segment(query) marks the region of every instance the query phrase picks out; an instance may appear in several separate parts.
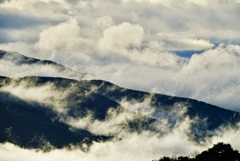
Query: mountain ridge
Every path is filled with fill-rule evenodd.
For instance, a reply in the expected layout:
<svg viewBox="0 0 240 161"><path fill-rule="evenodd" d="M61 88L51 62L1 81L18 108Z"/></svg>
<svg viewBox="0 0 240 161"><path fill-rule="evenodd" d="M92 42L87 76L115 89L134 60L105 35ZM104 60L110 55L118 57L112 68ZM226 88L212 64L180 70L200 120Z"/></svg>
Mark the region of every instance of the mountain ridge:
<svg viewBox="0 0 240 161"><path fill-rule="evenodd" d="M41 145L40 143L32 143L31 140L34 140L36 129L26 128L30 135L29 138L23 135L19 127L24 127L27 121L20 121L27 117L27 113L20 117L7 111L7 107L13 109L19 113L24 113L24 108L35 111L36 118L40 117L40 120L45 118L49 120L47 124L50 126L43 127L38 121L35 124L42 127L42 131L38 131L39 135L37 138L43 138L52 145L59 148L73 144L77 145L86 138L89 145L93 141L106 141L122 130L120 129L140 133L144 131L149 131L161 136L164 132L162 128L158 128L162 123L163 119L167 120L167 127L170 131L176 127L179 123L188 117L193 121L190 128L191 133L194 137L194 140L199 141L207 137L213 136L211 132L223 126L229 126L236 127L240 119L240 114L236 112L195 100L145 92L122 88L112 83L101 80L78 80L54 77L39 77L35 76L19 78L11 78L0 76L0 105L2 117L6 114L5 121L1 121L2 133L0 134L2 143L8 141L16 144L20 144L20 146L34 148ZM63 132L73 138L66 141L63 134L57 142L53 136L58 134L53 131L47 131L48 127L56 128L60 126L65 126ZM95 126L90 127L96 123L100 126L111 125L104 131L96 131ZM11 129L17 129L13 137L7 137L5 133ZM7 117L12 121L19 120L18 124L6 124ZM71 120L76 121L78 120L87 125L75 126L79 124L72 124ZM126 118L118 123L113 122L123 116L131 116ZM48 95L43 98L43 103L39 99L44 95ZM28 92L36 92L33 97L37 100L31 99L33 93ZM83 131L78 133L73 132L78 130ZM50 92L51 96L44 92ZM118 129L111 129L112 126ZM21 93L14 93L15 91L20 92ZM30 122L34 122L34 118ZM87 120L91 122L83 122ZM34 125L29 126L34 128ZM44 93L37 93L40 91ZM134 110L132 107L136 107ZM51 120L55 120L53 123ZM76 137L79 139L74 139Z"/></svg>
<svg viewBox="0 0 240 161"><path fill-rule="evenodd" d="M16 68L17 71L23 74L19 77L27 76L29 76L23 73L27 71L25 70L31 71L33 71L29 73L34 73L37 75L38 72L41 76L45 76L48 77L51 75L56 75L56 77L66 77L73 78L79 80L85 77L86 73L82 73L74 70L63 65L50 60L43 60L31 57L26 56L17 52L9 52L2 50L0 50L0 61L5 65L5 69L7 67L14 69ZM6 77L7 75L9 73L6 73ZM37 68L37 69L34 68L38 67Z"/></svg>

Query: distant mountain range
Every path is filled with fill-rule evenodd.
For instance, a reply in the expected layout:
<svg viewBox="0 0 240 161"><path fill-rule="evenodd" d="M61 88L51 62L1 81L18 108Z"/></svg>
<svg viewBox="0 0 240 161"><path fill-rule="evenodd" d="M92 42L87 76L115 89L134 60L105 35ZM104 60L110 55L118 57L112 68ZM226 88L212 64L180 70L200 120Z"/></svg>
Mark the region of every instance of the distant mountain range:
<svg viewBox="0 0 240 161"><path fill-rule="evenodd" d="M207 136L210 137L212 131L222 126L235 126L240 120L240 113L228 110L212 105L192 99L175 97L160 94L150 93L123 88L109 82L101 80L77 80L62 78L30 76L32 77L14 78L0 77L0 142L10 142L22 147L35 148L49 147L53 146L59 148L70 145L79 145L83 143L91 144L94 141L104 141L114 137L116 131L111 131L114 127L118 127L122 130L132 131L133 132L150 131L160 136L164 131L162 128L163 120L167 121L166 125L169 130L174 129L178 123L187 118L194 121L191 122L191 133L196 141L203 139ZM107 134L103 131L97 132L91 129L91 125L96 121L100 123L113 123L113 128L105 129ZM80 124L87 120L90 121L88 125L74 126L71 121L80 119ZM114 123L113 122L121 116L132 116L126 117L124 121ZM39 98L44 97L43 101Z"/></svg>

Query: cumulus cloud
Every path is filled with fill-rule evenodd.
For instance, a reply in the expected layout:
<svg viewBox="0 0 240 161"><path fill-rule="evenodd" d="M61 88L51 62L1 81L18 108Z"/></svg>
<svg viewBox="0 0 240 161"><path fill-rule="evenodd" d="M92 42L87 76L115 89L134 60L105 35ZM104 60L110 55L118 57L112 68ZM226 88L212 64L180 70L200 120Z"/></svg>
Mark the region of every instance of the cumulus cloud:
<svg viewBox="0 0 240 161"><path fill-rule="evenodd" d="M41 32L39 36L39 40L36 45L36 47L43 51L48 53L52 51L56 50L60 48L71 48L71 45L74 45L77 38L80 33L80 28L77 21L73 19L71 19L66 22L62 23L61 23L55 26L49 28Z"/></svg>
<svg viewBox="0 0 240 161"><path fill-rule="evenodd" d="M224 107L239 111L239 103L237 99L239 91L239 81L238 70L240 63L240 58L239 56L240 50L239 46L231 45L225 46L221 45L214 49L206 51L199 55L193 55L190 60L188 64L181 70L176 78L179 82L182 81L180 84L181 89L177 92L180 93L184 96L196 98L201 100L205 100L214 104ZM231 100L229 102L226 100Z"/></svg>
<svg viewBox="0 0 240 161"><path fill-rule="evenodd" d="M95 22L97 26L101 27L99 28L101 29L105 29L110 27L114 25L114 23L111 17L109 16L105 16L97 18L96 22Z"/></svg>
<svg viewBox="0 0 240 161"><path fill-rule="evenodd" d="M144 30L143 29L140 25L135 25L125 22L117 26L113 26L105 30L103 34L103 39L102 37L99 41L99 48L104 52L125 52L121 50L123 49L134 48L140 48L142 39L143 39Z"/></svg>

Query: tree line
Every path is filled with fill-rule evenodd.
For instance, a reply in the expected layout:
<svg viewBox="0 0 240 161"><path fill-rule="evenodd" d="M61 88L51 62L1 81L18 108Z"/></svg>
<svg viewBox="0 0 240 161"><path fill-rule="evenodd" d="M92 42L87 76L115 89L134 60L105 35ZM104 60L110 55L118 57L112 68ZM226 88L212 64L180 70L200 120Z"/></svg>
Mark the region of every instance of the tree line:
<svg viewBox="0 0 240 161"><path fill-rule="evenodd" d="M219 144L216 144L211 148L195 156L191 157L185 156L173 157L169 157L165 156L161 158L158 160L152 160L155 161L240 161L240 153L236 150L233 149L230 144L221 143L217 143Z"/></svg>

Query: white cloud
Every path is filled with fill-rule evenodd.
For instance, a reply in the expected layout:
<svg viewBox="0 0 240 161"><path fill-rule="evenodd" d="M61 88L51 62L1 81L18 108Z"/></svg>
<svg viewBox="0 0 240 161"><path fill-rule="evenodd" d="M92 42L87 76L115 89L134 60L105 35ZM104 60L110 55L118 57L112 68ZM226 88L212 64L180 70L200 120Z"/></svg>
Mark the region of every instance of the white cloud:
<svg viewBox="0 0 240 161"><path fill-rule="evenodd" d="M97 18L96 22L95 22L97 26L98 26L102 29L105 29L110 27L114 25L114 23L111 17L109 16L102 16L104 17Z"/></svg>
<svg viewBox="0 0 240 161"><path fill-rule="evenodd" d="M149 97L147 97L142 101L140 102L136 100L127 101L126 99L121 100L120 104L127 109L131 111L135 111L134 112L142 114L142 115L150 117L155 111L155 110L152 106L151 108L151 103L152 99L150 95Z"/></svg>
<svg viewBox="0 0 240 161"><path fill-rule="evenodd" d="M107 136L112 135L114 136L124 132L124 133L127 132L128 128L128 122L135 120L137 117L138 116L134 113L128 112L125 110L124 109L120 110L117 110L109 109L106 118L104 121L96 120L94 118L90 112L86 117L82 118L75 118L69 117L65 119L61 119L61 121L65 122L67 124L76 129L85 129L94 134L99 135L103 135Z"/></svg>
<svg viewBox="0 0 240 161"><path fill-rule="evenodd" d="M44 30L44 31L40 33L39 38L39 40L36 45L36 48L38 48L44 52L50 53L53 51L60 50L58 49L65 48L71 48L76 43L76 39L77 39L80 33L80 28L77 21L73 19L71 19L67 21L56 25Z"/></svg>
<svg viewBox="0 0 240 161"><path fill-rule="evenodd" d="M124 52L123 49L140 48L143 37L144 31L142 27L140 25L136 24L136 25L125 22L117 26L113 26L105 30L103 34L103 39L102 37L99 41L99 48L103 53L106 52Z"/></svg>
<svg viewBox="0 0 240 161"><path fill-rule="evenodd" d="M239 92L240 80L239 74L240 60L240 49L238 45L228 45L225 47L224 45L220 45L214 49L208 50L200 54L193 55L185 65L176 75L173 82L171 82L174 86L165 88L164 82L162 82L164 85L159 86L159 92L167 93L168 90L170 94L185 97L189 97L204 101L226 108L239 111L239 101L238 101L240 90Z"/></svg>

